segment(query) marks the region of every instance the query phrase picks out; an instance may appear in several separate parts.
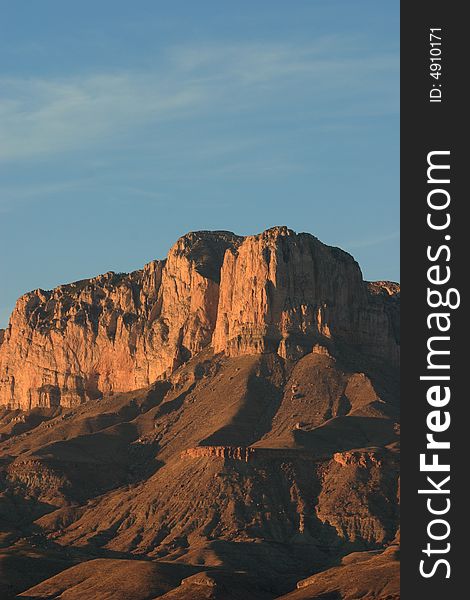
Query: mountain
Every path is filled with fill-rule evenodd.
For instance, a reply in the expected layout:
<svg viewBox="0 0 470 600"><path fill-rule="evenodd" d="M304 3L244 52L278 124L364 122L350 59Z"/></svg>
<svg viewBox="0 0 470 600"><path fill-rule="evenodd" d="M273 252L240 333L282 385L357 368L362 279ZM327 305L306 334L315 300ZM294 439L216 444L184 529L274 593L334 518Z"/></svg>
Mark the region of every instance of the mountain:
<svg viewBox="0 0 470 600"><path fill-rule="evenodd" d="M359 580L375 582L367 592L371 598L391 598L397 587L396 553L384 549L394 542L398 527L399 421L399 285L389 282L364 282L358 263L345 251L325 245L312 235L277 226L256 236L241 237L229 232L194 232L179 239L166 257L130 274L111 273L48 290L36 290L20 297L0 342L0 566L3 573L0 596L35 598L189 599L276 598L289 593L294 598L357 598L357 588L334 582L350 580L351 564Z"/></svg>

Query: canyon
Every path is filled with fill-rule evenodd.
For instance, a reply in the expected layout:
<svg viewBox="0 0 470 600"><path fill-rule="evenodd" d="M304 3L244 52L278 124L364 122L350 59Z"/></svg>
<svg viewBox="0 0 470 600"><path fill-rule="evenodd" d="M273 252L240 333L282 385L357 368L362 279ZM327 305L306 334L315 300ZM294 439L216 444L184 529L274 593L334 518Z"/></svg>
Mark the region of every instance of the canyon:
<svg viewBox="0 0 470 600"><path fill-rule="evenodd" d="M49 290L34 290L18 299L6 329L0 335L0 597L77 600L88 597L144 600L163 599L310 598L395 600L398 596L399 514L399 285L388 281L366 282L356 261L341 249L325 245L312 235L276 226L258 235L242 237L226 231L196 231L179 238L164 260L154 260L133 273L109 273Z"/></svg>

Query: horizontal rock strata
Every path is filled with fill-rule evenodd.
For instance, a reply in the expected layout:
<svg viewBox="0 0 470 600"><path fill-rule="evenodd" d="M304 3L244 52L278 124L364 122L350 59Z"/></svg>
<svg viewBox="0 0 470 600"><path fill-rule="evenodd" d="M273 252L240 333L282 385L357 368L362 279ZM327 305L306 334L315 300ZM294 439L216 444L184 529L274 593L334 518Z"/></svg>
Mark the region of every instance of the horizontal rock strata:
<svg viewBox="0 0 470 600"><path fill-rule="evenodd" d="M187 457L192 459L203 458L221 458L229 460L233 460L247 462L257 459L283 459L312 457L308 455L301 450L296 449L247 447L225 446L198 446L200 447L188 448L181 453L182 458Z"/></svg>

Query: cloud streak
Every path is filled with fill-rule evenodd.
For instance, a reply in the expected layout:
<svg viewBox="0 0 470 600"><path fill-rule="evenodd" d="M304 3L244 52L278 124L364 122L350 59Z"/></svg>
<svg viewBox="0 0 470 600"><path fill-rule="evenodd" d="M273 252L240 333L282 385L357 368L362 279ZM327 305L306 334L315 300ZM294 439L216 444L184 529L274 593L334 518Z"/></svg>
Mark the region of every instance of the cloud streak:
<svg viewBox="0 0 470 600"><path fill-rule="evenodd" d="M380 93L380 86L387 86L390 76L397 73L398 66L396 56L355 56L350 53L347 42L329 38L306 47L278 44L247 44L173 48L157 60L153 69L140 72L100 73L60 78L0 78L0 88L7 91L0 100L0 161L19 161L93 147L122 138L137 128L154 126L174 120L217 115L227 118L251 110L261 110L265 102L281 105L298 86L315 102L322 96L331 97L332 91L341 99L351 98L352 104L357 96ZM382 96L376 107L367 107L363 110L385 109ZM388 106L393 112L396 103L391 101Z"/></svg>
<svg viewBox="0 0 470 600"><path fill-rule="evenodd" d="M399 231L389 233L361 240L357 240L346 244L347 248L356 249L370 247L375 246L391 241L399 239L400 235Z"/></svg>

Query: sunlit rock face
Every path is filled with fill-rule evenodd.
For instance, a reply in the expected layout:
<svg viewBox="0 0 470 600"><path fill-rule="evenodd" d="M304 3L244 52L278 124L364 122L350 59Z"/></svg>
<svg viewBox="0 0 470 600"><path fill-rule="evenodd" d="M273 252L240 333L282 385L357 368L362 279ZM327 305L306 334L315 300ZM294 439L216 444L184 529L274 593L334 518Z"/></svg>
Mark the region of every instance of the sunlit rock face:
<svg viewBox="0 0 470 600"><path fill-rule="evenodd" d="M232 355L276 351L285 358L295 358L311 351L316 342L321 341L333 347L337 342L349 344L367 353L398 362L398 350L396 332L398 320L394 313L392 296L396 296L397 289L379 283L371 287L364 283L359 266L349 254L337 248L326 246L310 234L297 234L285 227L276 227L256 236L246 237L238 247L226 252L222 270L217 322L213 340L214 348Z"/></svg>
<svg viewBox="0 0 470 600"><path fill-rule="evenodd" d="M365 284L358 265L350 255L337 248L327 246L308 233L297 234L285 227L276 227L255 236L241 237L228 232L194 232L180 238L170 251L166 260L150 262L141 270L126 274L110 273L59 287L51 291L37 290L26 294L18 300L6 331L0 331L0 404L27 409L37 406L73 406L109 393L136 390L168 375L207 346L230 356L273 352L288 360L296 360L320 344L334 354L344 346L396 365L398 361L398 285L385 282Z"/></svg>

